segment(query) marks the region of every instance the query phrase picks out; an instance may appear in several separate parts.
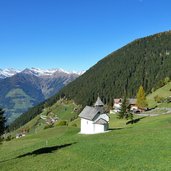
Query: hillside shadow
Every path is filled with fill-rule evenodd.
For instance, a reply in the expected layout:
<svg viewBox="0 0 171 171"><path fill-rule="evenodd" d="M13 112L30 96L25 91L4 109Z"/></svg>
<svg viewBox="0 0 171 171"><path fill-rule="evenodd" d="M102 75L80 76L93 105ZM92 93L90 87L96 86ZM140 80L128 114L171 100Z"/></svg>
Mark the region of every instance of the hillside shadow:
<svg viewBox="0 0 171 171"><path fill-rule="evenodd" d="M145 116L143 117L131 120L127 122L126 121L126 125L130 124L134 124L140 121L145 118L147 117Z"/></svg>
<svg viewBox="0 0 171 171"><path fill-rule="evenodd" d="M65 148L70 146L74 144L76 144L76 142L72 143L71 143L58 146L47 147L41 148L31 152L27 153L24 154L16 157L16 158L20 158L33 155L35 156L43 154L52 153L55 151L57 151L57 150Z"/></svg>

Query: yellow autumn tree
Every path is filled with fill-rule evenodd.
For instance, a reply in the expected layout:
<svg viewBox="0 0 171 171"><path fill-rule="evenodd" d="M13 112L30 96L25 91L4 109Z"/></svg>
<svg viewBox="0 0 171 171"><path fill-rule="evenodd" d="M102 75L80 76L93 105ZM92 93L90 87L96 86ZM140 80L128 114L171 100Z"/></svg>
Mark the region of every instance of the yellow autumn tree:
<svg viewBox="0 0 171 171"><path fill-rule="evenodd" d="M140 108L144 108L148 107L148 105L146 99L145 92L143 87L142 84L139 88L138 92L137 93L137 97L136 95L137 99L137 106Z"/></svg>

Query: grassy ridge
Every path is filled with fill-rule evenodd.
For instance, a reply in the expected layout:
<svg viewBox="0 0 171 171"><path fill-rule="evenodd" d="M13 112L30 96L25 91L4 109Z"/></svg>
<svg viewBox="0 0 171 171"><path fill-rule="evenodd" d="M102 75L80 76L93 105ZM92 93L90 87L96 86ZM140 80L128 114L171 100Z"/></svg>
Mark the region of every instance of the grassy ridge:
<svg viewBox="0 0 171 171"><path fill-rule="evenodd" d="M28 135L27 137L6 142L1 146L0 153L0 166L1 170L66 170L70 171L75 170L114 170L118 171L123 170L133 170L137 171L142 170L150 171L155 170L170 170L171 164L170 165L171 147L171 115L165 115L157 117L148 117L143 119L134 125L125 125L125 120L117 120L113 115L111 118L111 125L112 131L104 134L90 135L78 135L79 128L69 127L57 127L42 131L37 134ZM61 148L52 152L34 155L29 155L26 153L29 153L44 147L53 147L58 146L58 148L62 145L68 145L66 144L71 144ZM16 157L24 154L28 155L18 158ZM115 129L119 127L123 129Z"/></svg>
<svg viewBox="0 0 171 171"><path fill-rule="evenodd" d="M19 129L14 131L14 133L19 132L23 129L29 130L31 133L36 132L38 132L42 130L47 125L46 121L40 118L40 116L45 116L48 118L53 118L57 117L59 122L62 120L68 121L66 122L71 125L74 123L79 126L79 124L78 120L71 122L73 120L77 118L79 113L80 109L81 106L77 105L71 100L66 100L62 99L58 101L50 107L45 107L43 111L38 115L30 121L21 127Z"/></svg>
<svg viewBox="0 0 171 171"><path fill-rule="evenodd" d="M171 104L161 104L159 106L157 103L154 99L154 97L158 95L159 96L165 98L169 97L170 95L171 97L171 82L169 82L169 83L162 87L158 89L152 93L147 96L147 100L149 105L149 107L153 107L158 105L160 108L161 107L171 107Z"/></svg>

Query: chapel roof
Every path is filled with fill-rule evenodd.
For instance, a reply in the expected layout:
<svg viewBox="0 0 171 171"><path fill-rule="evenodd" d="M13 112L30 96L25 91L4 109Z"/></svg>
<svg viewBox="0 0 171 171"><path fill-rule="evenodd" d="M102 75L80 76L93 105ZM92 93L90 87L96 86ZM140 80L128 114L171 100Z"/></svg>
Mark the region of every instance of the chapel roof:
<svg viewBox="0 0 171 171"><path fill-rule="evenodd" d="M82 118L90 120L93 120L95 116L99 113L100 115L100 110L99 112L98 108L87 106L86 106L80 114L79 116Z"/></svg>
<svg viewBox="0 0 171 171"><path fill-rule="evenodd" d="M93 123L96 124L104 125L108 123L105 119L99 118L101 119L99 119L95 122Z"/></svg>
<svg viewBox="0 0 171 171"><path fill-rule="evenodd" d="M104 104L101 100L100 97L98 97L96 103L95 102L94 106L104 106Z"/></svg>

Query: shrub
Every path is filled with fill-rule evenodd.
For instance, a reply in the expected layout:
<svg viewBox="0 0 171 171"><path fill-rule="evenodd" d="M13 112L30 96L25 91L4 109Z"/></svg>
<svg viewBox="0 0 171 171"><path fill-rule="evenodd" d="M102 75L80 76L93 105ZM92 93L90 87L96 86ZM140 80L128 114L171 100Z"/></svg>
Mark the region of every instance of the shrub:
<svg viewBox="0 0 171 171"><path fill-rule="evenodd" d="M8 135L5 140L8 141L10 141L14 138L10 135Z"/></svg>
<svg viewBox="0 0 171 171"><path fill-rule="evenodd" d="M70 117L70 122L71 122L78 118L78 116L76 115L74 116L71 118Z"/></svg>
<svg viewBox="0 0 171 171"><path fill-rule="evenodd" d="M63 120L62 120L58 122L57 122L56 126L67 126L68 124L68 122Z"/></svg>
<svg viewBox="0 0 171 171"><path fill-rule="evenodd" d="M75 123L70 126L74 127L77 127L77 124Z"/></svg>
<svg viewBox="0 0 171 171"><path fill-rule="evenodd" d="M169 103L171 102L171 97L170 96L166 98L166 102Z"/></svg>
<svg viewBox="0 0 171 171"><path fill-rule="evenodd" d="M43 128L45 129L52 128L54 126L52 125L47 125Z"/></svg>
<svg viewBox="0 0 171 171"><path fill-rule="evenodd" d="M170 82L170 78L169 77L165 77L164 82L165 85Z"/></svg>
<svg viewBox="0 0 171 171"><path fill-rule="evenodd" d="M157 94L154 98L154 100L158 103L160 103L164 101L164 97L162 97L158 95Z"/></svg>

